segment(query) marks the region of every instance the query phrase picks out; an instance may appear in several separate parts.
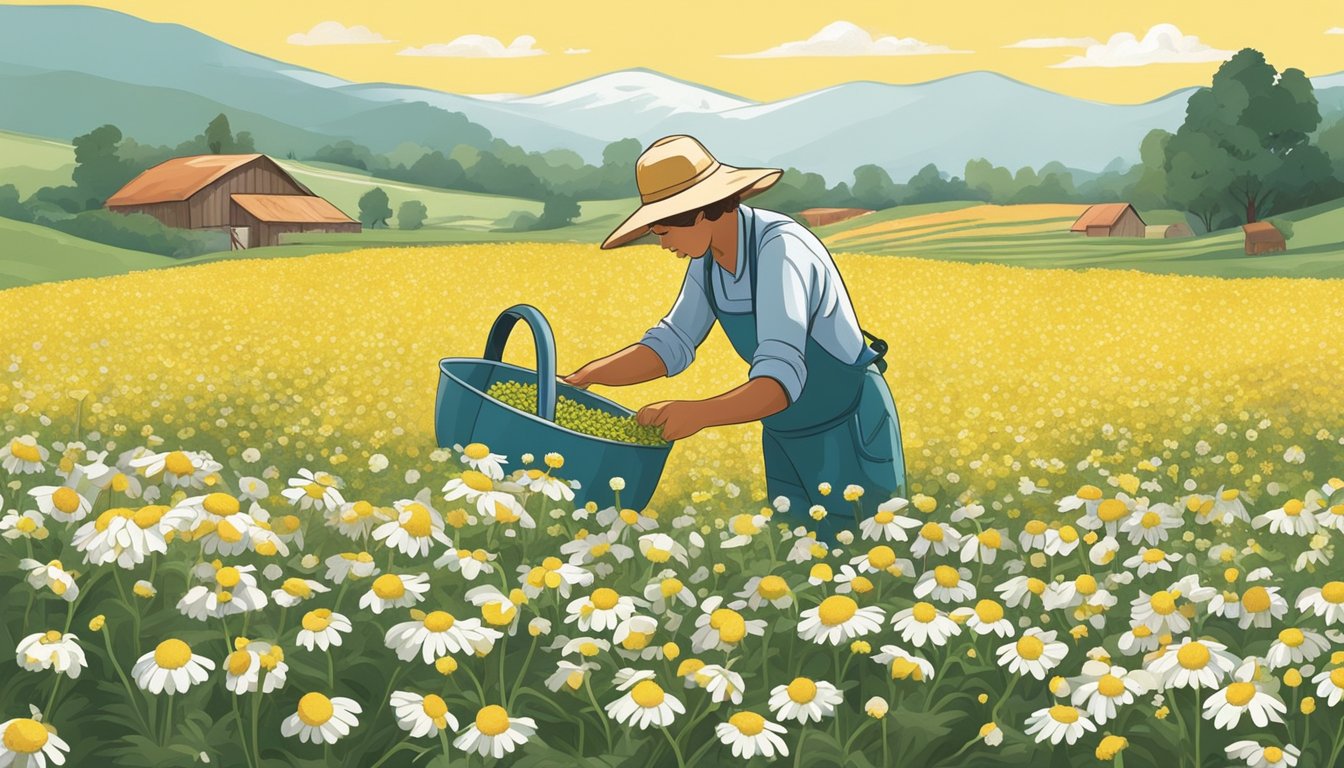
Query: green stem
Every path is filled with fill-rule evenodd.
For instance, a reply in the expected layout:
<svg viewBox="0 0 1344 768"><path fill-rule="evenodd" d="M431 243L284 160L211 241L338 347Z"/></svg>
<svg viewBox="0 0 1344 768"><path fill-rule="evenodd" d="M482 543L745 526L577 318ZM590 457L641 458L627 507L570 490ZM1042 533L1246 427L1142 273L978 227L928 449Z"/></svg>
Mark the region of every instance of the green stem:
<svg viewBox="0 0 1344 768"><path fill-rule="evenodd" d="M666 726L660 726L660 729L671 746L677 761L678 768L685 768L686 764L679 748L676 742L672 737Z"/></svg>
<svg viewBox="0 0 1344 768"><path fill-rule="evenodd" d="M380 758L369 767L372 768L378 768L384 764L391 756L397 753L407 746L406 740L404 738L399 741Z"/></svg>
<svg viewBox="0 0 1344 768"><path fill-rule="evenodd" d="M174 694L169 694L166 702L163 732L159 740L160 745L166 744L170 736L171 732L173 712Z"/></svg>
<svg viewBox="0 0 1344 768"><path fill-rule="evenodd" d="M807 728L805 725L800 728L798 739L795 746L793 768L800 768L801 764L802 748L807 732ZM884 765L886 764L884 760Z"/></svg>
<svg viewBox="0 0 1344 768"><path fill-rule="evenodd" d="M52 710L60 684L63 673L57 672L46 706L42 711L44 717L50 721Z"/></svg>
<svg viewBox="0 0 1344 768"><path fill-rule="evenodd" d="M260 700L260 693L253 693L251 697L251 737L253 757L255 765L261 766L262 764L259 748L258 731L258 727Z"/></svg>
<svg viewBox="0 0 1344 768"><path fill-rule="evenodd" d="M248 747L247 739L245 730L243 726L243 720L238 707L238 696L230 692L229 697L237 728L238 735L241 746L241 752L244 756L247 763L250 768L254 766L252 754Z"/></svg>
<svg viewBox="0 0 1344 768"><path fill-rule="evenodd" d="M850 750L858 736L874 724L878 722L878 718L870 718L855 730L846 741L843 748L843 752L847 761Z"/></svg>
<svg viewBox="0 0 1344 768"><path fill-rule="evenodd" d="M105 646L109 660L122 682L128 694L128 700L143 728L143 735L149 736L151 730L148 723L139 710L138 699L133 690L126 675L117 661L111 645L109 630L106 625L100 633L104 636Z"/></svg>
<svg viewBox="0 0 1344 768"><path fill-rule="evenodd" d="M584 674L584 687L589 700L598 716L602 722L607 743L608 752L612 751L613 745L609 719L605 711L597 703L596 698L592 691L590 683L590 675Z"/></svg>
<svg viewBox="0 0 1344 768"><path fill-rule="evenodd" d="M1201 688L1195 688L1195 706L1193 716L1195 721L1194 725L1195 741L1195 749L1194 762L1195 768L1200 768L1202 762L1201 743L1201 723L1202 719L1201 712Z"/></svg>
<svg viewBox="0 0 1344 768"><path fill-rule="evenodd" d="M328 649L326 656L328 671L329 688L334 691L334 664L332 651Z"/></svg>
<svg viewBox="0 0 1344 768"><path fill-rule="evenodd" d="M1008 699L1020 678L1020 676L1013 676L1008 686L1000 698L991 711L991 715L990 720L997 723L997 718L999 710Z"/></svg>
<svg viewBox="0 0 1344 768"><path fill-rule="evenodd" d="M1336 733L1334 740L1334 746L1330 758L1325 765L1337 765L1336 760L1340 754L1342 748L1344 750L1344 719L1341 719L1340 725Z"/></svg>
<svg viewBox="0 0 1344 768"><path fill-rule="evenodd" d="M538 638L534 636L531 641L528 652L525 657L522 667L516 675L514 684L508 696L506 709L511 710L516 696L534 653Z"/></svg>

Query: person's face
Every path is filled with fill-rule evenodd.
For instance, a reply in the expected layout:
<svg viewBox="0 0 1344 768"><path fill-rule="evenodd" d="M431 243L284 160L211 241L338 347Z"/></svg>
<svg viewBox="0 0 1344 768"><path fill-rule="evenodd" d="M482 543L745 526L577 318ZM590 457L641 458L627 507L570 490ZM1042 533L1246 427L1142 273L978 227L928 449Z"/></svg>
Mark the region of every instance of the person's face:
<svg viewBox="0 0 1344 768"><path fill-rule="evenodd" d="M697 258L702 256L709 250L711 235L711 223L704 218L703 212L698 212L694 223L688 226L669 226L660 223L652 226L651 230L659 239L661 248L672 251L680 258Z"/></svg>

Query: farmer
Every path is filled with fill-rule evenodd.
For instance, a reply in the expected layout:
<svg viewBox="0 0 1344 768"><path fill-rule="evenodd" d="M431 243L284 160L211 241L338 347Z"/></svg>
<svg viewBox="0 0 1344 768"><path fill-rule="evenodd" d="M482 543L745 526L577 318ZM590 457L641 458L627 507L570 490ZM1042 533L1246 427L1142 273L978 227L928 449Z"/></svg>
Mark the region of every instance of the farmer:
<svg viewBox="0 0 1344 768"><path fill-rule="evenodd" d="M905 496L905 475L897 412L883 376L885 343L875 339L877 350L867 344L844 283L827 249L810 230L783 213L744 205L741 201L768 189L783 175L779 169L733 167L717 161L699 141L684 134L657 139L637 160L635 176L642 203L600 246L615 249L652 231L663 247L690 261L679 296L668 313L635 344L585 365L562 380L577 387L632 385L685 371L716 320L749 368L748 382L709 399L663 401L644 406L635 417L640 424L661 426L664 439L682 439L708 427L761 420L768 497L787 497L791 519L804 520L826 538L853 525L854 505L842 499L843 488L852 483L865 489L861 502L868 513L893 494ZM814 524L807 514L815 503L829 511L822 523ZM835 490L828 499L818 489L823 482Z"/></svg>

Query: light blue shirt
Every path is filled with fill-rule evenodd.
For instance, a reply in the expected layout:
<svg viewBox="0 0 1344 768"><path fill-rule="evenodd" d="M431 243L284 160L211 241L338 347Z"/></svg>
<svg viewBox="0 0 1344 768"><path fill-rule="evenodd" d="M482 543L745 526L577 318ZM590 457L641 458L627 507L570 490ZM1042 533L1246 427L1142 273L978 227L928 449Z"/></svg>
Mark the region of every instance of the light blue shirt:
<svg viewBox="0 0 1344 768"><path fill-rule="evenodd" d="M750 364L749 379L765 376L778 380L793 404L802 392L808 374L804 352L809 336L837 359L847 362L857 361L865 343L848 292L828 250L808 228L782 213L738 204L739 225L736 270L732 275L715 262L710 271L714 298L723 311L735 313L751 312L751 280L757 279L756 331L758 344ZM694 360L696 348L703 342L715 321L703 281L704 267L701 259L713 257L709 252L690 261L681 291L669 313L645 334L639 342L652 349L662 360L670 377L686 369ZM759 279L750 274L745 243L753 215L756 219Z"/></svg>

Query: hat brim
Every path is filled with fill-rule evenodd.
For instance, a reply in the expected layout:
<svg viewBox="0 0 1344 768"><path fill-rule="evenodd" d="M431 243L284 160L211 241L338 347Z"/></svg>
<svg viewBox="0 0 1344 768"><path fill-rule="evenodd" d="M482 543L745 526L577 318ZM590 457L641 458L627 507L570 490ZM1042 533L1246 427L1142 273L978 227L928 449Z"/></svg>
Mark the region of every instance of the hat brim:
<svg viewBox="0 0 1344 768"><path fill-rule="evenodd" d="M652 224L662 219L706 206L735 194L745 199L765 191L779 180L784 172L780 169L760 168L738 168L722 164L718 170L690 188L662 200L641 205L604 240L600 247L604 249L618 248L645 235Z"/></svg>

